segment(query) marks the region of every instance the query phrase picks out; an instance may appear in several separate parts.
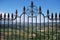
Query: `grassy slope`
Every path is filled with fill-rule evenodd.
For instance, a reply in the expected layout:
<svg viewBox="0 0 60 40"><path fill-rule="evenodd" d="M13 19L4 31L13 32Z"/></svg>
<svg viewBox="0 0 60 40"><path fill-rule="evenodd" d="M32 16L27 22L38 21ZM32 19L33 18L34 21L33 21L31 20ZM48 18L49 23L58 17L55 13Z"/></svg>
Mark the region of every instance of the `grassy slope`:
<svg viewBox="0 0 60 40"><path fill-rule="evenodd" d="M14 37L16 37L18 40L20 36L20 38L22 37L23 38L24 37L25 38L31 39L32 38L32 34L34 39L37 39L40 40L41 39L44 40L44 36L46 40L48 40L48 35L49 35L49 39L52 40L52 35L53 35L53 39L57 38L55 36L56 36L56 32L54 27L53 33L51 28L49 28L49 34L48 34L48 28L45 28L45 34L44 34L44 29L41 30L37 30L37 33L36 33L36 30L34 30L33 34L29 33L26 31L21 30L20 31L18 29L13 29L13 32L12 29L9 28L9 30L8 29L5 29L5 33L4 33L4 30L3 29L1 29L1 34L2 36L1 36L3 40L3 38L5 34L5 39L8 39L9 40L10 39L11 40L11 37L12 39L16 39ZM60 31L58 30L58 34L59 36L58 36L58 40L60 40L59 38L60 38ZM31 29L29 30L31 32L33 31ZM42 32L40 33L40 32ZM8 37L8 36L10 36ZM10 38L8 39L8 38ZM41 34L41 35L40 34ZM13 37L13 38L12 37Z"/></svg>

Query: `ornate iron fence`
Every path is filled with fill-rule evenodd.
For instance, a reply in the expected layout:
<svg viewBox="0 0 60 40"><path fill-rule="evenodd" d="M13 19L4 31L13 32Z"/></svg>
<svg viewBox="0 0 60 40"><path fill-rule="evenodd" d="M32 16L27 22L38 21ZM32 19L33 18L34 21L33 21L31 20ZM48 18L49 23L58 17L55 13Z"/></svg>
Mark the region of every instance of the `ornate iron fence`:
<svg viewBox="0 0 60 40"><path fill-rule="evenodd" d="M23 13L21 15L18 15L18 11L16 10L15 14L16 13L15 15L13 13L11 15L8 13L8 14L4 13L4 15L2 15L2 13L0 14L0 40L60 40L60 12L58 16L57 13L55 13L55 17L53 16L53 13L51 15L49 15L49 10L47 10L47 15L46 16L42 13L42 11L41 11L41 6L39 7L39 9L34 5L32 1L31 4L28 8L25 8L25 5L23 9ZM43 16L43 19L41 20L41 18L42 18L41 15ZM17 22L18 21L17 18L19 18L19 22ZM45 20L47 18L47 22L45 22L46 20ZM43 20L43 22L41 22ZM38 23L37 21L39 21ZM35 21L35 24L34 21ZM22 16L24 16L22 17ZM34 18L36 18L34 19ZM38 19L38 18L40 18ZM30 22L30 21L32 21ZM4 17L3 17L4 16ZM38 17L39 16L39 17ZM22 21L23 20L23 21ZM14 21L15 21L15 22Z"/></svg>

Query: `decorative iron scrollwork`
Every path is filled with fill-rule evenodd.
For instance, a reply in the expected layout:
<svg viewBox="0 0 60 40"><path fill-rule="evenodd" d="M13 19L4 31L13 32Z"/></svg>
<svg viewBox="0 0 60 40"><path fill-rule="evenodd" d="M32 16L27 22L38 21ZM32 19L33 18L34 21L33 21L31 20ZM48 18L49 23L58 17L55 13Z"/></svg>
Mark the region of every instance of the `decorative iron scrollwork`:
<svg viewBox="0 0 60 40"><path fill-rule="evenodd" d="M32 16L33 14L33 16L37 15L38 11L38 8L33 4L35 3L31 2L31 5L27 7L27 8L26 12L28 16Z"/></svg>

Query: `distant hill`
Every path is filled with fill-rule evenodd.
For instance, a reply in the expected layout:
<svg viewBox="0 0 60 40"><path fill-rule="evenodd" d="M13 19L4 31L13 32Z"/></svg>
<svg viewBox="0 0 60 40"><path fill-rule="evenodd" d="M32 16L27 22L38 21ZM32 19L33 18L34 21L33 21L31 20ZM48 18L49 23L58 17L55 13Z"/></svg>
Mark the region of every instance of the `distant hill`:
<svg viewBox="0 0 60 40"><path fill-rule="evenodd" d="M9 25L8 25L8 23L5 24L5 25L4 24L1 24L2 28L6 27L5 28L15 28L16 29L16 26L17 28L21 28L22 29L25 28L29 26L29 27L32 27L32 23L30 23L29 24L26 22L25 24L24 23L21 23L21 26L20 23L17 23L17 26L16 23L13 23L13 24L12 23L9 23ZM33 27L36 27L37 26L37 27L40 27L40 23L33 23ZM48 27L48 23L47 22L45 23L45 27ZM49 26L52 26L52 22L49 22ZM41 23L41 27L44 27L44 23ZM56 25L56 22L53 22L53 26L55 26ZM57 24L59 26L59 22L57 22ZM25 25L25 26L24 26ZM9 27L8 27L9 26Z"/></svg>

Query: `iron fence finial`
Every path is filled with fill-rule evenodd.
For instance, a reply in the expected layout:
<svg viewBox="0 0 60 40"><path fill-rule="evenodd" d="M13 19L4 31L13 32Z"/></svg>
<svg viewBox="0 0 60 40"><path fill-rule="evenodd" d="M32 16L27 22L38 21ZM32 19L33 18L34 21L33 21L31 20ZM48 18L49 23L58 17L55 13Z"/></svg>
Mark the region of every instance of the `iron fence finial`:
<svg viewBox="0 0 60 40"><path fill-rule="evenodd" d="M13 12L11 16L13 19Z"/></svg>
<svg viewBox="0 0 60 40"><path fill-rule="evenodd" d="M16 14L17 16L18 12L16 9Z"/></svg>
<svg viewBox="0 0 60 40"><path fill-rule="evenodd" d="M49 19L49 10L47 10L47 16Z"/></svg>
<svg viewBox="0 0 60 40"><path fill-rule="evenodd" d="M39 6L39 13L41 13L41 6Z"/></svg>
<svg viewBox="0 0 60 40"><path fill-rule="evenodd" d="M47 14L49 14L49 10L47 10Z"/></svg>
<svg viewBox="0 0 60 40"><path fill-rule="evenodd" d="M4 13L4 21L6 18L6 13Z"/></svg>
<svg viewBox="0 0 60 40"><path fill-rule="evenodd" d="M25 9L26 10L24 5L23 10L24 14L25 13Z"/></svg>
<svg viewBox="0 0 60 40"><path fill-rule="evenodd" d="M4 14L4 19L6 16L6 14Z"/></svg>
<svg viewBox="0 0 60 40"><path fill-rule="evenodd" d="M57 13L55 13L55 20L57 20Z"/></svg>
<svg viewBox="0 0 60 40"><path fill-rule="evenodd" d="M59 14L59 21L60 19L60 12Z"/></svg>
<svg viewBox="0 0 60 40"><path fill-rule="evenodd" d="M10 16L8 12L8 14L8 21Z"/></svg>
<svg viewBox="0 0 60 40"><path fill-rule="evenodd" d="M33 5L34 5L32 0L31 2L31 6L33 9Z"/></svg>
<svg viewBox="0 0 60 40"><path fill-rule="evenodd" d="M17 17L18 11L16 9L16 13L15 20Z"/></svg>
<svg viewBox="0 0 60 40"><path fill-rule="evenodd" d="M2 12L0 15L0 20L2 20Z"/></svg>
<svg viewBox="0 0 60 40"><path fill-rule="evenodd" d="M11 15L13 21L13 12Z"/></svg>
<svg viewBox="0 0 60 40"><path fill-rule="evenodd" d="M53 12L51 15L51 19L53 20Z"/></svg>

